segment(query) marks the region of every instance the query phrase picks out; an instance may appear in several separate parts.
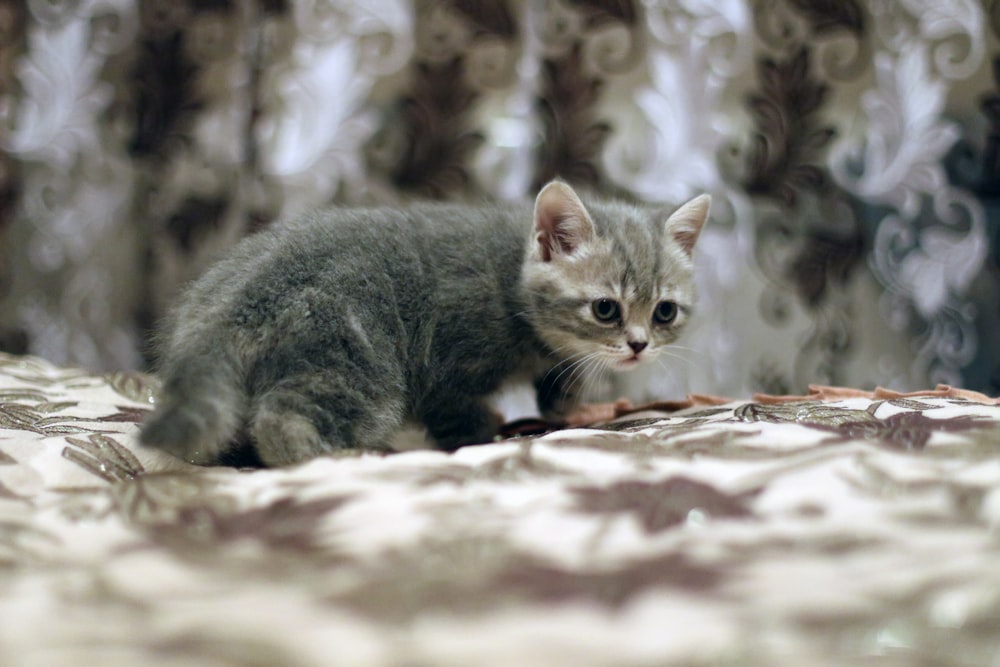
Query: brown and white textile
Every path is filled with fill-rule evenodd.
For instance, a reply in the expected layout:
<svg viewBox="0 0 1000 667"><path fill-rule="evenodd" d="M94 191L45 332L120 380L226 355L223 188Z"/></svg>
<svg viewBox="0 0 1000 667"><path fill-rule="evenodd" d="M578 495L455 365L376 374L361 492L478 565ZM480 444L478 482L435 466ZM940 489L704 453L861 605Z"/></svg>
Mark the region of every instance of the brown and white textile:
<svg viewBox="0 0 1000 667"><path fill-rule="evenodd" d="M453 454L419 451L386 456L354 453L279 471L195 468L135 445L136 423L150 407L156 386L138 374L91 375L27 357L0 356L0 664L5 665L491 665L982 665L994 661L1000 647L1000 411L994 399L946 388L914 395L817 389L808 397L764 397L720 404L701 398L679 411L647 410L604 424L464 448Z"/></svg>

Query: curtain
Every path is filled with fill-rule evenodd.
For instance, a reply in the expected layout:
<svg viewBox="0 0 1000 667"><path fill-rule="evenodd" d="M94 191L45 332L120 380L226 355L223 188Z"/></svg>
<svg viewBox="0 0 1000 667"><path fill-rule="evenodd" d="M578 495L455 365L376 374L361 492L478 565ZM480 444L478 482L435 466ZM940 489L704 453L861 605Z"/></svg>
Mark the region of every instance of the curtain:
<svg viewBox="0 0 1000 667"><path fill-rule="evenodd" d="M649 370L643 380L650 394L799 392L812 383L915 389L941 382L996 393L1000 384L996 251L1000 163L1000 2L965 0L439 0L0 0L0 348L96 369L135 368L149 364L147 338L181 286L239 238L283 217L332 202L401 204L413 198L462 199L531 197L540 184L557 175L582 188L674 205L703 191L713 195L713 214L697 249L698 313L667 368Z"/></svg>

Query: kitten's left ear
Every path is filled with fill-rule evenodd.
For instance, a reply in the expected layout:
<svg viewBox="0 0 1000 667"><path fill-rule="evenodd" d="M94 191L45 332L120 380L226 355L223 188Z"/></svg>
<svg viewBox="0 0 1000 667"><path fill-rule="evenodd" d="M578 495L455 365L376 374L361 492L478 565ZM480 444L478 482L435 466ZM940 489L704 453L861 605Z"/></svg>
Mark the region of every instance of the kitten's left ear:
<svg viewBox="0 0 1000 667"><path fill-rule="evenodd" d="M665 224L665 229L672 239L678 243L685 252L690 256L703 226L708 218L711 200L711 196L707 194L702 194L687 202L670 215Z"/></svg>
<svg viewBox="0 0 1000 667"><path fill-rule="evenodd" d="M593 239L594 233L593 223L588 212L576 193L569 185L561 181L556 180L550 182L541 190L536 199L534 213L534 226L538 251L542 260L548 262L555 256L572 256Z"/></svg>

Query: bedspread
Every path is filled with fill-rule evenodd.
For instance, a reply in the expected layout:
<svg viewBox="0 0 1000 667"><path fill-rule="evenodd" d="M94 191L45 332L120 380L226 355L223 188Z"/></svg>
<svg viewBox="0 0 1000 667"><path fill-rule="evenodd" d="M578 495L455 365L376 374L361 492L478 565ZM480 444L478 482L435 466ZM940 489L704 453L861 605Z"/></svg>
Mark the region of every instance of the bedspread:
<svg viewBox="0 0 1000 667"><path fill-rule="evenodd" d="M604 425L518 437L448 453L425 451L380 455L353 452L278 471L196 468L136 445L136 424L152 406L156 383L137 372L97 376L26 357L0 356L0 666L112 665L658 665L997 664L1000 648L1000 409L991 398L945 388L911 395L818 388L805 397L758 397L728 402L698 400L631 413Z"/></svg>

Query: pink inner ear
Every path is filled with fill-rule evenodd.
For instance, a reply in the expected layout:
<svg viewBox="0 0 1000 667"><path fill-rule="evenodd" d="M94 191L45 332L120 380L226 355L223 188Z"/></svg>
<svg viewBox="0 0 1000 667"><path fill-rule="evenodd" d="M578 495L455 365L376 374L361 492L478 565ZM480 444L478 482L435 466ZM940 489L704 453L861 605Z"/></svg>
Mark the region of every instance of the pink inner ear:
<svg viewBox="0 0 1000 667"><path fill-rule="evenodd" d="M543 262L549 262L552 260L553 248L553 241L549 235L541 231L538 235L538 240L541 257Z"/></svg>
<svg viewBox="0 0 1000 667"><path fill-rule="evenodd" d="M680 227L674 230L673 235L675 240L688 255L693 254L693 248L699 236L700 228L684 227Z"/></svg>
<svg viewBox="0 0 1000 667"><path fill-rule="evenodd" d="M572 231L574 226L579 226L577 222L567 215L560 216L556 215L549 220L539 235L539 241L542 246L542 253L544 261L551 261L552 252L560 252L564 254L571 254L579 244L579 240Z"/></svg>
<svg viewBox="0 0 1000 667"><path fill-rule="evenodd" d="M535 226L542 259L547 262L552 260L554 254L570 255L576 251L580 245L589 239L591 232L591 223L585 208L571 188L561 182L554 182L545 187L539 195L535 206Z"/></svg>
<svg viewBox="0 0 1000 667"><path fill-rule="evenodd" d="M692 255L694 247L709 213L711 198L707 195L700 195L683 205L670 215L666 223L668 233L687 255Z"/></svg>

